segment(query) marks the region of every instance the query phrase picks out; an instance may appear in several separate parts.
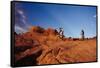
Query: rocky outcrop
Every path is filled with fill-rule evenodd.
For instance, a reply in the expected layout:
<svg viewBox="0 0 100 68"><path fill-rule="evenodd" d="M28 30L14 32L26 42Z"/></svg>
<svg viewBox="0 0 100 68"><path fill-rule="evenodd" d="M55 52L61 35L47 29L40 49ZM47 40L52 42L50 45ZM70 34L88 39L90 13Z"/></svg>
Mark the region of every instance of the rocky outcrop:
<svg viewBox="0 0 100 68"><path fill-rule="evenodd" d="M39 26L32 26L31 28L30 26L29 32L30 32L33 33L31 32L43 33L45 31L44 28L43 28Z"/></svg>
<svg viewBox="0 0 100 68"><path fill-rule="evenodd" d="M29 30L28 32L20 34L16 34L15 32L15 49L14 47L15 51L15 64L18 65L22 65L20 66L25 65L23 66L28 65L34 65L51 64L57 64L68 63L81 62L92 61L96 61L96 50L95 52L96 46L95 46L96 44L95 39L91 39L82 41L78 40L80 39L74 38L75 39L71 38L67 39L68 38L63 38L66 40L61 40L63 39L59 38L59 34L58 31L52 28L45 29L41 27L37 26L32 26Z"/></svg>

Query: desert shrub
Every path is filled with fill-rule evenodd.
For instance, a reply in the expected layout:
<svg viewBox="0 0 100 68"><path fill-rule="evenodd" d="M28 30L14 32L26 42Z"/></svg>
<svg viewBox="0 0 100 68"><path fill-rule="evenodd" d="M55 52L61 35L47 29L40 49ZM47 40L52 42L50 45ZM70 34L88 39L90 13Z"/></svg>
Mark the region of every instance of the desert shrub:
<svg viewBox="0 0 100 68"><path fill-rule="evenodd" d="M56 35L58 34L58 31L56 29L48 28L46 31L47 34Z"/></svg>
<svg viewBox="0 0 100 68"><path fill-rule="evenodd" d="M44 32L44 28L43 28L39 26L34 26L30 28L30 32L34 32L43 33Z"/></svg>

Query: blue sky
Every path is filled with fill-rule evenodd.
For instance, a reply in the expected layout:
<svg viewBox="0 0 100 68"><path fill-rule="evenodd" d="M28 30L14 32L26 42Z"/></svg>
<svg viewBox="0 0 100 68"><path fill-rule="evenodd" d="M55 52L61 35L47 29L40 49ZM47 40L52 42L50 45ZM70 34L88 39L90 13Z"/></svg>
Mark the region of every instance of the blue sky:
<svg viewBox="0 0 100 68"><path fill-rule="evenodd" d="M80 33L82 29L84 30L86 38L87 37L91 37L96 36L96 15L97 17L96 12L96 7L83 6L67 5L61 5L51 4L29 3L24 3L22 2L18 3L19 2L15 3L15 31L18 33L27 31L29 27L33 25L34 26L40 26L44 28L48 28L50 27L55 29L59 29L57 28L62 27L64 30L64 35L67 37L80 37Z"/></svg>

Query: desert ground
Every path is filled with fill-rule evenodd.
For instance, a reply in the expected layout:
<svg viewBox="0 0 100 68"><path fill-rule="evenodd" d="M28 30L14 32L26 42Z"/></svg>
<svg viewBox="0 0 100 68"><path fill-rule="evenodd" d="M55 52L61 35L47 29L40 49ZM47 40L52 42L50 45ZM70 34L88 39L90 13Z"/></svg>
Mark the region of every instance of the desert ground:
<svg viewBox="0 0 100 68"><path fill-rule="evenodd" d="M96 48L96 37L90 38L82 40L79 38L76 39L72 38L64 37L63 39L59 37L59 33L53 29L52 28L44 29L40 27L34 26L32 27L28 30L28 31L24 33L18 34L15 32L14 31L15 37L15 49L14 47L15 53L15 65L37 65L54 64L61 64L66 63L64 64L71 63L88 62L92 62L97 61Z"/></svg>

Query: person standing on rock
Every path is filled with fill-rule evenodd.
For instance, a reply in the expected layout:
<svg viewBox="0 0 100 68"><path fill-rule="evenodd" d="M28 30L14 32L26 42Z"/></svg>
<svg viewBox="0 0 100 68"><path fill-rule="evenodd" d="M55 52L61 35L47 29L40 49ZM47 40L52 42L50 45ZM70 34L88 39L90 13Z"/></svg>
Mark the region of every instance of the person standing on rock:
<svg viewBox="0 0 100 68"><path fill-rule="evenodd" d="M84 30L82 28L81 33L81 38L83 41L85 37L84 34Z"/></svg>
<svg viewBox="0 0 100 68"><path fill-rule="evenodd" d="M63 28L59 28L59 33L61 38L63 39L64 35L64 31Z"/></svg>

